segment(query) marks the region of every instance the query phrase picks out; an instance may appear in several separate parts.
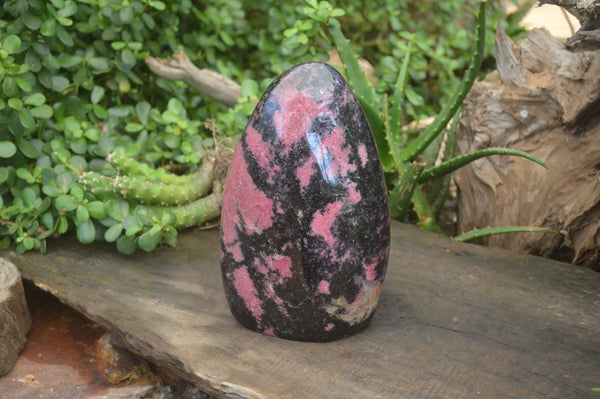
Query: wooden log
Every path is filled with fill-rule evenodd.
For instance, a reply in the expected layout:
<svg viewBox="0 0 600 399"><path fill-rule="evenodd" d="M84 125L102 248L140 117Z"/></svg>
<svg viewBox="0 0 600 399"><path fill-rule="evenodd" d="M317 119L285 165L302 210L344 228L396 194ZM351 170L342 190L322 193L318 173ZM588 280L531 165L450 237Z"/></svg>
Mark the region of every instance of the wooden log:
<svg viewBox="0 0 600 399"><path fill-rule="evenodd" d="M17 268L10 262L0 257L0 376L11 370L26 340L26 335L31 325L31 320L29 311L26 302L22 282Z"/></svg>
<svg viewBox="0 0 600 399"><path fill-rule="evenodd" d="M540 255L583 265L600 270L600 183L600 162L598 156L600 152L600 51L588 52L571 52L563 42L543 30L534 30L516 46L499 28L496 41L498 70L474 86L465 103L459 131L458 148L462 154L493 146L510 147L526 151L544 160L550 166L547 170L525 160L504 156L495 156L479 160L457 171L454 176L459 190L458 201L458 231L463 232L478 227L513 225L543 226L554 230L558 234L521 233L492 236L481 242L519 252Z"/></svg>
<svg viewBox="0 0 600 399"><path fill-rule="evenodd" d="M373 322L365 331L348 338L323 344L288 341L248 331L235 321L226 304L219 265L219 234L216 230L182 232L177 249L166 248L125 258L109 245L84 245L67 240L51 243L47 254L28 253L20 256L8 250L0 254L17 264L23 275L107 328L136 353L196 384L199 388L219 398L277 399L282 398L356 399L425 398L592 398L592 388L600 388L600 360L600 274L584 268L481 246L460 243L394 221L391 232L391 253L387 276Z"/></svg>

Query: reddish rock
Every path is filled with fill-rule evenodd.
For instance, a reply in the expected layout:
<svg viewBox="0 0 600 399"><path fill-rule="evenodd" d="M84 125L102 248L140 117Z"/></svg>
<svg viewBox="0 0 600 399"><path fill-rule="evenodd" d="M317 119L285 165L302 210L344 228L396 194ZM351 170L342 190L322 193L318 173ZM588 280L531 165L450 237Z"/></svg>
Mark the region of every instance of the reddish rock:
<svg viewBox="0 0 600 399"><path fill-rule="evenodd" d="M149 364L142 358L134 354L130 351L115 337L111 334L107 332L97 342L96 360L100 376L106 381L114 385L122 383L130 383L139 379L150 372Z"/></svg>

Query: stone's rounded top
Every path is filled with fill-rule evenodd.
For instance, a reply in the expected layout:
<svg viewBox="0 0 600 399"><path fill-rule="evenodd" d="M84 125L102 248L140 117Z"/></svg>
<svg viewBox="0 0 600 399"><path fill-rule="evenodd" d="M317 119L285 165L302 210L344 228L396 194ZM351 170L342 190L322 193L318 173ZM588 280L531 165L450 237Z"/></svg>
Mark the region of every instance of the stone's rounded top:
<svg viewBox="0 0 600 399"><path fill-rule="evenodd" d="M298 65L284 73L272 83L262 97L250 119L242 139L263 171L268 173L271 180L282 173L282 163L295 163L286 161L282 162L278 153L295 158L301 158L306 155L307 150L312 153L315 164L305 163L295 171L303 189L307 186L315 165L323 177L321 184L328 184L337 188L348 187L348 173L367 166L379 168L379 158L368 122L357 99L341 74L330 65L318 62L311 62ZM352 200L358 200L357 192L352 191Z"/></svg>
<svg viewBox="0 0 600 399"><path fill-rule="evenodd" d="M275 95L286 94L288 86L304 87L305 94L313 101L318 102L329 99L334 95L334 87L341 81L345 82L343 77L336 69L329 65L321 62L308 62L294 67L283 74L271 85L273 89L270 93Z"/></svg>
<svg viewBox="0 0 600 399"><path fill-rule="evenodd" d="M0 302L4 301L8 297L9 293L9 289L12 288L20 277L19 271L14 264L4 258L0 258Z"/></svg>

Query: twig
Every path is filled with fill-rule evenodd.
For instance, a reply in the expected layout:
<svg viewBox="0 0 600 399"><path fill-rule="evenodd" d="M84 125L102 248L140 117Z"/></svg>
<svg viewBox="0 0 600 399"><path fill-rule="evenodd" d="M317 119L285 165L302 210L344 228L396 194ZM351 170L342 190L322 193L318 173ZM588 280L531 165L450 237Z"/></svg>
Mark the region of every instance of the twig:
<svg viewBox="0 0 600 399"><path fill-rule="evenodd" d="M231 107L235 106L241 96L241 88L237 83L214 71L205 68L201 70L190 61L185 52L180 50L173 53L173 58L167 59L156 58L148 56L145 61L149 68L155 73L160 76L170 80L181 80L203 93Z"/></svg>
<svg viewBox="0 0 600 399"><path fill-rule="evenodd" d="M570 29L571 34L572 36L575 32L575 29L571 21L567 12L564 8L560 8L561 11Z"/></svg>
<svg viewBox="0 0 600 399"><path fill-rule="evenodd" d="M44 239L48 237L52 234L52 231L50 231L46 230L41 227L38 227L35 231L35 233L39 234L40 238ZM12 227L19 224L18 223L10 220L4 219L0 219L0 225L11 227Z"/></svg>

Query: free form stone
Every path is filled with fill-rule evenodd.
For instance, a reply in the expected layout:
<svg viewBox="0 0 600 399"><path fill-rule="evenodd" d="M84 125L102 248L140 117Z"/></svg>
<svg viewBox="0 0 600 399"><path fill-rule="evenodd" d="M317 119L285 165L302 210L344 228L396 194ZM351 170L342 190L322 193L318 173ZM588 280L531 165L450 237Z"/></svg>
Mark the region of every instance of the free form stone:
<svg viewBox="0 0 600 399"><path fill-rule="evenodd" d="M356 333L368 325L376 308L386 270L389 252L389 213L386 190L376 146L363 111L345 80L335 69L323 63L306 63L293 68L274 81L258 104L235 151L226 182L222 212L220 257L226 297L233 315L247 328L283 338L308 341L328 341Z"/></svg>

